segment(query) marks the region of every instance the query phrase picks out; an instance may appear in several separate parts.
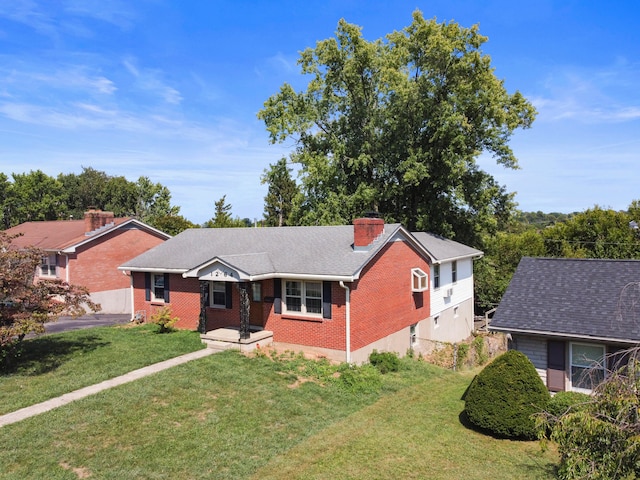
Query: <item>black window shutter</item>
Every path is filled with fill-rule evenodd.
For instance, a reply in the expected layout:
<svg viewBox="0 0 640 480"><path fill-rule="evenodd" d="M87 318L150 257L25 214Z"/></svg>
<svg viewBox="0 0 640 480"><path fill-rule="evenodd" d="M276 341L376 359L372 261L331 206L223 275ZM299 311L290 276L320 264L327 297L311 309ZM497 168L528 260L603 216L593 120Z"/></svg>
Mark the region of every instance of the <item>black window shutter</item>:
<svg viewBox="0 0 640 480"><path fill-rule="evenodd" d="M332 300L331 296L332 284L330 281L323 281L323 301L322 299L323 305L322 309L323 311L323 318L328 319L332 319L331 314Z"/></svg>
<svg viewBox="0 0 640 480"><path fill-rule="evenodd" d="M228 310L232 308L232 298L233 284L229 282L225 282L225 306Z"/></svg>
<svg viewBox="0 0 640 480"><path fill-rule="evenodd" d="M282 283L281 279L276 278L274 281L274 314L282 314L281 296L282 298Z"/></svg>
<svg viewBox="0 0 640 480"><path fill-rule="evenodd" d="M166 273L164 275L164 302L166 303L170 303L170 274Z"/></svg>
<svg viewBox="0 0 640 480"><path fill-rule="evenodd" d="M151 298L151 275L149 272L145 272L145 300L150 302Z"/></svg>

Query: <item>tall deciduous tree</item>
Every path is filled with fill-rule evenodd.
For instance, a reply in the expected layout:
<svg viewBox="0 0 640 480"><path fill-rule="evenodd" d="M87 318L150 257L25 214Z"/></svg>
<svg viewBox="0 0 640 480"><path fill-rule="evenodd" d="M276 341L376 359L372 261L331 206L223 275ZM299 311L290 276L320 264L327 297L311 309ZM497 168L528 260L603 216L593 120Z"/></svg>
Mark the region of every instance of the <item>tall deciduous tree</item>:
<svg viewBox="0 0 640 480"><path fill-rule="evenodd" d="M347 223L368 210L379 211L387 220L400 222L412 229L428 230L476 244L478 230L495 230L513 209L512 196L475 163L482 152L490 153L500 165L517 169L517 161L507 142L515 129L530 127L536 110L520 93L509 94L494 73L490 60L480 49L486 38L480 35L477 27L463 28L455 23L440 23L426 19L416 10L411 25L373 42L363 39L360 28L341 19L335 36L303 51L299 60L303 74L311 76L306 91L296 92L290 84L283 85L278 93L269 98L258 115L265 122L272 143L294 138L298 146L290 159L300 165L303 199L294 212L296 223Z"/></svg>
<svg viewBox="0 0 640 480"><path fill-rule="evenodd" d="M171 216L179 214L180 207L171 205L171 195L168 188L159 183L154 183L147 177L143 176L138 179L136 186L136 190L137 200L135 213L137 217L143 221L153 225L155 219L169 215Z"/></svg>
<svg viewBox="0 0 640 480"><path fill-rule="evenodd" d="M8 188L5 213L10 218L9 225L14 226L27 221L55 220L66 217L67 213L66 195L63 185L57 180L47 175L40 170L22 174L12 173L13 181Z"/></svg>
<svg viewBox="0 0 640 480"><path fill-rule="evenodd" d="M270 165L270 168L265 170L264 174L261 179L262 184L268 184L268 190L265 200L265 206L264 217L267 226L284 226L289 224L289 217L292 211L294 201L299 193L298 187L295 181L291 176L292 169L288 167L286 158L282 158L275 164Z"/></svg>

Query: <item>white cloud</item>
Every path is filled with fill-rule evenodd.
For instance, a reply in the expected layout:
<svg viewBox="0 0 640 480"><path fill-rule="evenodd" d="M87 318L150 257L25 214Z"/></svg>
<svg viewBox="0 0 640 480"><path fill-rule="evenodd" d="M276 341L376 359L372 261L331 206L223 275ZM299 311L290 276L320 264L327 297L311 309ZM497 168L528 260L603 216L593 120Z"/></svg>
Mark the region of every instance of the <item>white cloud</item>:
<svg viewBox="0 0 640 480"><path fill-rule="evenodd" d="M163 73L159 70L139 68L136 60L132 57L125 57L122 62L127 70L135 79L135 83L139 90L159 96L166 102L170 104L176 105L180 104L183 98L180 92L176 89L168 85L161 79Z"/></svg>
<svg viewBox="0 0 640 480"><path fill-rule="evenodd" d="M558 121L569 120L584 123L609 123L633 121L640 119L640 96L638 96L635 79L640 78L640 65L627 62L618 57L613 65L591 69L571 67L557 69L546 77L538 94L530 97L540 114L537 121Z"/></svg>

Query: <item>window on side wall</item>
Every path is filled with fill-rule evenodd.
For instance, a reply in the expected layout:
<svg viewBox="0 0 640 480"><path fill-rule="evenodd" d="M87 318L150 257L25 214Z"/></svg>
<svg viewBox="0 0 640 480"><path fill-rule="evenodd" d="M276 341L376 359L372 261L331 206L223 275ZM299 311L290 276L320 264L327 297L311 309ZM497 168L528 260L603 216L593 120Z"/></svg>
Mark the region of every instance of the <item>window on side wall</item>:
<svg viewBox="0 0 640 480"><path fill-rule="evenodd" d="M571 351L570 355L571 367L571 377L572 389L576 391L591 392L596 385L604 380L605 372L605 349L603 345L575 343L571 343Z"/></svg>
<svg viewBox="0 0 640 480"><path fill-rule="evenodd" d="M40 276L47 277L56 277L56 257L55 253L50 255L46 255L41 258L40 272Z"/></svg>
<svg viewBox="0 0 640 480"><path fill-rule="evenodd" d="M435 316L433 320L434 322L434 328L438 328L439 326L440 321L440 317L439 316Z"/></svg>
<svg viewBox="0 0 640 480"><path fill-rule="evenodd" d="M414 324L410 326L410 344L413 348L417 343L418 337L418 328L417 324Z"/></svg>
<svg viewBox="0 0 640 480"><path fill-rule="evenodd" d="M438 289L440 286L440 266L441 265L437 264L433 266L433 277L434 289Z"/></svg>
<svg viewBox="0 0 640 480"><path fill-rule="evenodd" d="M422 292L428 290L428 275L424 271L419 268L414 268L411 270L412 278L412 292Z"/></svg>
<svg viewBox="0 0 640 480"><path fill-rule="evenodd" d="M322 317L322 282L286 280L285 283L284 306L286 312Z"/></svg>
<svg viewBox="0 0 640 480"><path fill-rule="evenodd" d="M152 300L159 302L164 302L165 294L165 283L164 274L151 274L151 286Z"/></svg>
<svg viewBox="0 0 640 480"><path fill-rule="evenodd" d="M453 261L451 265L452 271L452 283L456 283L457 281L457 261Z"/></svg>

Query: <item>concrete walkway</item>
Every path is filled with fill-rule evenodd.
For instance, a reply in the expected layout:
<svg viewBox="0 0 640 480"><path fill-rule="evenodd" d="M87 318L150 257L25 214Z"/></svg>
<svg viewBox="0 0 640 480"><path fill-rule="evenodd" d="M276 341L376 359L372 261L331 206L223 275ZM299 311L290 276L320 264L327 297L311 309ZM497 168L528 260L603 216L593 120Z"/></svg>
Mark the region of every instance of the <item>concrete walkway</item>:
<svg viewBox="0 0 640 480"><path fill-rule="evenodd" d="M135 370L123 375L102 382L95 385L89 386L37 404L0 416L0 427L11 424L67 404L71 402L119 385L127 383L144 377L163 370L197 359L205 357L220 351L212 348L204 348L204 349L193 352Z"/></svg>

